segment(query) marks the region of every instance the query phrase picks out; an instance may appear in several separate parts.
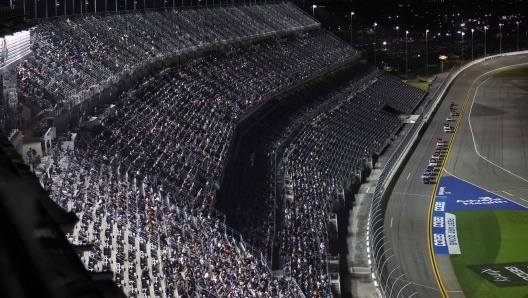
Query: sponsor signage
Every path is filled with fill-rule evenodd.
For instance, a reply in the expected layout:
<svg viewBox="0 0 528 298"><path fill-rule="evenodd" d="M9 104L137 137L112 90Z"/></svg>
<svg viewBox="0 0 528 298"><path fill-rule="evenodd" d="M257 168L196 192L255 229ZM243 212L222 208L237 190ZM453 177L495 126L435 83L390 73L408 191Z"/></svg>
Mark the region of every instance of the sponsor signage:
<svg viewBox="0 0 528 298"><path fill-rule="evenodd" d="M455 215L449 212L460 210L476 210L489 209L494 210L498 209L507 210L527 210L521 205L480 188L458 178L449 176L441 178L436 192L432 220L432 240L435 254L461 254L456 229L456 219Z"/></svg>
<svg viewBox="0 0 528 298"><path fill-rule="evenodd" d="M447 246L446 235L445 210L446 202L446 198L439 198L437 197L435 201L433 212L432 223L432 238L433 246L435 254L449 254L448 245Z"/></svg>
<svg viewBox="0 0 528 298"><path fill-rule="evenodd" d="M528 286L528 262L521 263L505 263L501 264L481 265L472 265L467 267L479 275L493 284L498 287L507 287Z"/></svg>
<svg viewBox="0 0 528 298"><path fill-rule="evenodd" d="M453 214L449 213L445 213L446 239L449 254L461 254L457 234L456 220L456 216Z"/></svg>
<svg viewBox="0 0 528 298"><path fill-rule="evenodd" d="M459 210L477 210L490 209L495 210L499 209L506 210L526 210L525 207L507 199L464 181L458 178L449 176L449 177L441 177L436 195L447 198L446 203L446 212L449 212Z"/></svg>
<svg viewBox="0 0 528 298"><path fill-rule="evenodd" d="M469 205L484 205L489 204L487 205L500 204L507 204L510 202L505 199L501 198L481 197L479 197L475 200L456 200L457 205L458 204Z"/></svg>

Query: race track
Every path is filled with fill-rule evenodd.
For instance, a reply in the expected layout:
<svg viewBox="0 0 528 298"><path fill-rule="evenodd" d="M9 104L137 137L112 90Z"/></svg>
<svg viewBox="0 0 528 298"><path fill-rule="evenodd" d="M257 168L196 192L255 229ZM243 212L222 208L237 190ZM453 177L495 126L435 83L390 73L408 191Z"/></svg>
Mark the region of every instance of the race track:
<svg viewBox="0 0 528 298"><path fill-rule="evenodd" d="M397 280L395 288L403 288L398 297L442 297L432 266L428 245L428 217L434 184L422 184L421 177L435 148L435 139L439 137L448 143L451 134L443 132L443 127L449 114L449 104L452 100L459 113L472 83L480 76L474 84L445 164L444 176L449 173L485 189L500 192L501 195L528 207L528 167L526 158L528 142L528 83L509 79L488 78L494 74L528 62L528 55L522 54L488 60L466 69L455 79L407 162L394 185L387 207L384 220L385 229L392 248L384 257L389 257L386 265L388 272L394 272L392 276L382 277ZM442 280L449 297L464 297L451 266L449 255L435 255ZM458 117L452 117L451 125L453 128ZM436 169L436 178L442 174ZM471 129L468 120L468 116L471 122Z"/></svg>

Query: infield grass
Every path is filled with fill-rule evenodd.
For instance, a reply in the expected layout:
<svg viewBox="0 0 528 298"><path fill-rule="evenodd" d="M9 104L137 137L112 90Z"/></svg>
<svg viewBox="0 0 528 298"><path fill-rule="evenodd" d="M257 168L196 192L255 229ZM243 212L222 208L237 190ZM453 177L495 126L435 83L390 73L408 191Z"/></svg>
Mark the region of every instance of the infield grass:
<svg viewBox="0 0 528 298"><path fill-rule="evenodd" d="M450 212L456 215L458 240L462 254L450 256L455 273L466 298L499 298L503 297L514 298L528 298L528 286L503 288L497 287L465 266L472 265L482 265L500 263L528 262L528 211L504 210L472 210Z"/></svg>
<svg viewBox="0 0 528 298"><path fill-rule="evenodd" d="M521 67L505 71L494 75L495 78L503 78L520 77L524 77L528 76L528 66L525 66Z"/></svg>

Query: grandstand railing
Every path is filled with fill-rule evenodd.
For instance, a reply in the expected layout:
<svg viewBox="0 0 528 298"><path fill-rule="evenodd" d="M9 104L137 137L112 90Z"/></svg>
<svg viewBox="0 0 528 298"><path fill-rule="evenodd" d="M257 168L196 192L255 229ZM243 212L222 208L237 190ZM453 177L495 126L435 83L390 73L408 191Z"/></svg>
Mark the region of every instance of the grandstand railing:
<svg viewBox="0 0 528 298"><path fill-rule="evenodd" d="M191 9L202 8L227 7L247 5L267 4L288 3L292 5L291 2L287 1L273 0L275 1L261 0L230 0L225 3L209 4L209 0L201 2L205 4L195 5L181 5L181 0L173 1L174 5L158 7L142 8L134 8L134 6L127 7L127 9L118 9L102 11L67 14L62 14L58 16L38 17L29 18L27 14L25 21L33 23L46 21L47 20L59 18L64 18L80 16L101 15L119 14L123 12L132 11L142 12L147 11L162 11L170 9ZM315 20L311 15L304 11L301 11L307 16ZM166 0L165 3L170 3L170 0ZM50 6L50 13L53 7L54 6ZM58 13L63 13L59 9Z"/></svg>
<svg viewBox="0 0 528 298"><path fill-rule="evenodd" d="M455 66L451 71L428 101L424 105L419 117L413 124L391 156L388 159L377 182L369 213L367 229L367 251L369 254L369 262L373 278L373 282L380 297L392 297L401 291L411 283L406 281L397 286L398 278L405 274L401 266L393 266L392 270L389 270L388 261L395 255L386 255L386 253L392 250L390 243L386 238L386 233L384 229L384 206L383 202L385 189L393 177L397 169L401 166L401 162L408 153L410 148L414 143L418 137L419 132L423 126L428 120L438 104L453 81L462 71L480 62L499 57L524 53L528 53L527 51L500 54L477 59L460 67ZM410 293L411 296L416 293Z"/></svg>

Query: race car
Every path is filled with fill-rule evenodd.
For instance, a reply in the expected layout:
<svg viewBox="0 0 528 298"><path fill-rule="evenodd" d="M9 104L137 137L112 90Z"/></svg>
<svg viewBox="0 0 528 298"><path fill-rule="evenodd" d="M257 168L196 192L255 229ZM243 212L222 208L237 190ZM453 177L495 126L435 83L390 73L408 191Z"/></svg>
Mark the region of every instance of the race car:
<svg viewBox="0 0 528 298"><path fill-rule="evenodd" d="M432 172L436 170L436 163L430 163L428 167L426 169L427 171L431 171Z"/></svg>
<svg viewBox="0 0 528 298"><path fill-rule="evenodd" d="M450 124L449 123L445 123L444 126L444 130L446 128L450 128Z"/></svg>
<svg viewBox="0 0 528 298"><path fill-rule="evenodd" d="M436 168L437 164L438 164L436 159L430 159L429 162L429 166L435 166Z"/></svg>
<svg viewBox="0 0 528 298"><path fill-rule="evenodd" d="M437 138L436 140L437 144L440 143L444 144L443 143L443 139L441 138Z"/></svg>
<svg viewBox="0 0 528 298"><path fill-rule="evenodd" d="M429 159L429 163L437 163L437 159L431 158Z"/></svg>
<svg viewBox="0 0 528 298"><path fill-rule="evenodd" d="M452 100L450 103L451 106L454 106L454 102Z"/></svg>
<svg viewBox="0 0 528 298"><path fill-rule="evenodd" d="M430 177L432 175L432 171L426 170L423 174L422 176Z"/></svg>
<svg viewBox="0 0 528 298"><path fill-rule="evenodd" d="M453 110L450 111L450 116L457 116L456 112Z"/></svg>
<svg viewBox="0 0 528 298"><path fill-rule="evenodd" d="M431 158L433 158L438 159L440 157L440 153L439 152L435 152L435 154L434 152Z"/></svg>
<svg viewBox="0 0 528 298"><path fill-rule="evenodd" d="M422 176L422 182L425 184L429 184L431 182L430 177L426 177Z"/></svg>
<svg viewBox="0 0 528 298"><path fill-rule="evenodd" d="M451 122L452 120L452 118L451 117L447 117L446 120L446 122Z"/></svg>

